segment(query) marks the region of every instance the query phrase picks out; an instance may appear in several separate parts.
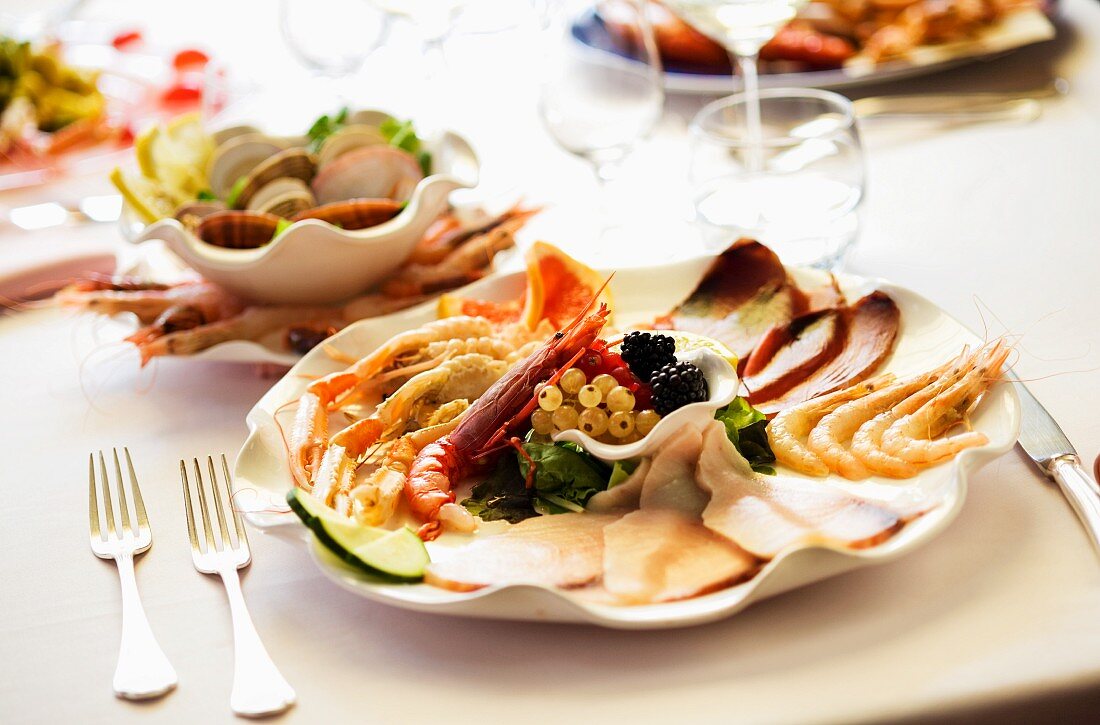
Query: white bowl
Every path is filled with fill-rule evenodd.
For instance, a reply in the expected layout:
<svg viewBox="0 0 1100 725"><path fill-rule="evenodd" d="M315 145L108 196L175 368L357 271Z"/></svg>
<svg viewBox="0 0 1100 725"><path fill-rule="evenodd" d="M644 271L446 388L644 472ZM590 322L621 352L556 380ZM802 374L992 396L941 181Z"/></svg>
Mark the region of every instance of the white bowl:
<svg viewBox="0 0 1100 725"><path fill-rule="evenodd" d="M566 441L578 444L595 457L605 461L613 461L653 456L666 439L682 427L690 425L702 429L714 416L716 411L732 402L737 395L739 380L735 369L725 358L707 349L699 349L677 354L678 361L690 362L698 366L707 380L709 396L707 400L686 405L661 418L649 433L638 441L626 444L605 443L594 439L578 429L565 430L553 436L554 441Z"/></svg>
<svg viewBox="0 0 1100 725"><path fill-rule="evenodd" d="M248 300L272 304L326 304L350 298L377 284L398 269L407 259L431 223L446 210L450 193L458 188L471 188L478 183L479 163L468 141L453 132L444 132L424 142L432 157L433 173L419 182L404 209L394 218L376 226L359 230L344 230L325 221L310 219L293 223L269 243L256 249L227 249L205 243L174 219L162 219L145 228L134 241L159 239L203 277ZM301 143L301 139L271 138L278 142ZM219 131L230 134L249 126Z"/></svg>

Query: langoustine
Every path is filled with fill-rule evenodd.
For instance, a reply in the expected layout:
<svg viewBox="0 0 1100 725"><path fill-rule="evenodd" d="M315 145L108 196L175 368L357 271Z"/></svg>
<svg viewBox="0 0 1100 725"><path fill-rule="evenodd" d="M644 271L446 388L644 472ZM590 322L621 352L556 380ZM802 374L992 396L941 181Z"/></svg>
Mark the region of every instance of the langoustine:
<svg viewBox="0 0 1100 725"><path fill-rule="evenodd" d="M456 503L452 488L477 459L483 457L504 441L510 429L528 417L535 404L535 387L543 381L555 382L596 339L610 314L605 304L593 314L585 310L566 328L557 332L542 346L510 370L475 402L455 431L424 447L413 462L405 485L406 499L413 514L424 523L418 534L429 541L440 534L445 520L459 528L472 525L472 516Z"/></svg>
<svg viewBox="0 0 1100 725"><path fill-rule="evenodd" d="M433 294L474 281L483 275L495 254L514 245L514 233L535 212L518 209L508 211L445 249L445 254L429 265L408 264L384 291L370 292L339 305L323 306L274 306L250 304L209 282L199 280L167 285L124 277L111 278L95 277L75 280L56 294L55 301L66 307L107 315L133 313L143 326L125 340L138 347L143 365L157 357L194 354L219 343L234 340L257 340L282 330L283 346L302 354L318 341L357 320L388 314L421 303Z"/></svg>

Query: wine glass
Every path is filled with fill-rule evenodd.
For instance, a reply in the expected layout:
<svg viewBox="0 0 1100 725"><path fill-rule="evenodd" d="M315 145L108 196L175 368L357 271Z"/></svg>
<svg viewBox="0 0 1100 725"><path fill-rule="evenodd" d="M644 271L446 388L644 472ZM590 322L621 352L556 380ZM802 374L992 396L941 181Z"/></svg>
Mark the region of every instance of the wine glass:
<svg viewBox="0 0 1100 725"><path fill-rule="evenodd" d="M297 60L321 81L321 85L336 86L339 80L352 75L358 71L367 57L380 46L388 31L390 16L368 0L280 0L280 31L285 42ZM327 95L339 96L341 88Z"/></svg>
<svg viewBox="0 0 1100 725"><path fill-rule="evenodd" d="M760 147L761 129L759 99L758 58L761 48L785 25L794 17L807 0L665 0L665 4L682 16L690 25L724 45L735 57L741 72L748 146L746 160L750 167L758 167L762 162Z"/></svg>
<svg viewBox="0 0 1100 725"><path fill-rule="evenodd" d="M708 248L721 252L733 238L745 236L759 239L773 248L787 263L836 270L858 235L865 180L862 148L850 101L835 93L809 89L773 89L760 92L757 100L763 123L751 137L748 122L749 99L745 92L711 103L699 112L691 124L692 144L690 178L697 224L702 228Z"/></svg>
<svg viewBox="0 0 1100 725"><path fill-rule="evenodd" d="M585 47L571 36L571 23L578 10L575 3L563 3L549 19L538 108L543 123L554 140L565 150L586 161L592 166L603 197L606 183L614 177L617 167L636 145L650 133L661 116L664 99L660 63L649 18L645 12L646 0L635 0L628 4L635 14L639 33L621 48L622 55L611 55Z"/></svg>

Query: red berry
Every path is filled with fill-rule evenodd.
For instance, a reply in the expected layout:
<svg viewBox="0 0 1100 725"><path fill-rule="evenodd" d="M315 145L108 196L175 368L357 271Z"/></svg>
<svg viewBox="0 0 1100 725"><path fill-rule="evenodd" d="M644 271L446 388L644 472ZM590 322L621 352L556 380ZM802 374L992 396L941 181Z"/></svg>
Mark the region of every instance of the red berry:
<svg viewBox="0 0 1100 725"><path fill-rule="evenodd" d="M138 43L142 40L142 34L138 31L130 31L118 34L112 39L111 43L116 50L123 50Z"/></svg>
<svg viewBox="0 0 1100 725"><path fill-rule="evenodd" d="M194 49L185 49L176 53L172 61L174 68L178 71L193 69L200 69L206 65L209 61L207 54L200 50Z"/></svg>

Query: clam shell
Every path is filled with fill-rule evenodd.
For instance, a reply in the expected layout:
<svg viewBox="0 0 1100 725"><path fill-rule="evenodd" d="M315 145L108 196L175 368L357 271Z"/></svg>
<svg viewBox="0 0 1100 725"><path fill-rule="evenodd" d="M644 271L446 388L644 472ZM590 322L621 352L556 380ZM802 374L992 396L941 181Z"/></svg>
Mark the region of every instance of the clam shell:
<svg viewBox="0 0 1100 725"><path fill-rule="evenodd" d="M202 241L215 246L240 249L256 248L268 244L272 239L281 220L279 216L252 211L229 210L212 213L201 220L195 232Z"/></svg>
<svg viewBox="0 0 1100 725"><path fill-rule="evenodd" d="M195 201L180 205L176 210L173 217L182 223L185 228L194 231L203 218L213 213L226 210L226 205L219 201Z"/></svg>
<svg viewBox="0 0 1100 725"><path fill-rule="evenodd" d="M345 153L319 170L312 182L312 187L318 202L325 204L346 200L363 198L378 199L392 199L400 202L407 201L423 176L419 163L411 154L387 145L376 145L361 148Z"/></svg>
<svg viewBox="0 0 1100 725"><path fill-rule="evenodd" d="M393 120L393 116L382 111L376 110L359 110L352 113L347 120L348 125L362 125L380 127L383 123Z"/></svg>
<svg viewBox="0 0 1100 725"><path fill-rule="evenodd" d="M403 205L390 199L380 199L362 198L335 202L301 212L292 218L295 222L307 219L318 219L341 227L346 230L357 230L375 226L395 217L403 209Z"/></svg>
<svg viewBox="0 0 1100 725"><path fill-rule="evenodd" d="M289 177L281 177L265 185L252 195L247 206L247 210L271 213L288 218L306 209L313 207L316 202L308 185L300 179Z"/></svg>
<svg viewBox="0 0 1100 725"><path fill-rule="evenodd" d="M231 138L216 148L207 164L206 175L212 192L219 198L225 198L239 178L247 175L262 162L281 151L282 147L266 137L259 134L244 134Z"/></svg>
<svg viewBox="0 0 1100 725"><path fill-rule="evenodd" d="M250 172L244 185L237 197L235 207L243 209L249 207L251 199L261 188L278 179L285 178L299 179L306 183L313 179L316 169L316 163L312 155L304 149L296 147L281 151L263 161Z"/></svg>
<svg viewBox="0 0 1100 725"><path fill-rule="evenodd" d="M341 128L330 135L322 142L317 155L318 166L323 166L346 153L362 147L389 143L378 127L365 125L352 125Z"/></svg>

